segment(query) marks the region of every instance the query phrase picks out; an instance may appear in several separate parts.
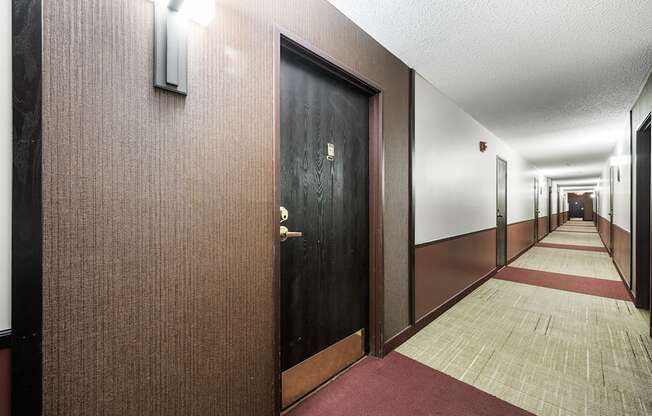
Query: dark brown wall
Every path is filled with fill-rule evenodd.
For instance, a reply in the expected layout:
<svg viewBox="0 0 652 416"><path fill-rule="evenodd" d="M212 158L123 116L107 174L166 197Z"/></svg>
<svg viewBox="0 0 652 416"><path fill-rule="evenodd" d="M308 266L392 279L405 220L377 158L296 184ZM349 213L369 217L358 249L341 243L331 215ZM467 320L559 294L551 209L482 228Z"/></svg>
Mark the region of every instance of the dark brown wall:
<svg viewBox="0 0 652 416"><path fill-rule="evenodd" d="M496 267L496 229L491 229L420 246L417 246L415 253L415 314L417 320L421 318L489 273Z"/></svg>
<svg viewBox="0 0 652 416"><path fill-rule="evenodd" d="M614 224L614 243L613 258L616 265L629 287L631 287L631 236L629 232Z"/></svg>
<svg viewBox="0 0 652 416"><path fill-rule="evenodd" d="M534 219L529 220L513 224L509 224L507 227L507 255L508 261L511 260L520 254L534 243Z"/></svg>
<svg viewBox="0 0 652 416"><path fill-rule="evenodd" d="M0 349L0 416L10 416L10 384L11 362L11 354L9 349Z"/></svg>
<svg viewBox="0 0 652 416"><path fill-rule="evenodd" d="M274 197L274 27L283 26L383 87L384 128L385 338L401 330L408 322L407 172L409 69L324 0L220 0L215 19L207 29L193 24L189 41L189 96L185 99L152 88L153 4L147 0L89 0L80 2L44 2L43 118L44 336L43 343L44 415L271 415L276 409L274 384L277 353L273 241L278 237L278 207Z"/></svg>
<svg viewBox="0 0 652 416"><path fill-rule="evenodd" d="M558 214L553 214L551 218L552 228L553 230L557 228L558 226Z"/></svg>
<svg viewBox="0 0 652 416"><path fill-rule="evenodd" d="M545 237L548 233L548 222L547 224L548 218L549 217L545 216L543 217L539 217L538 220L538 236L539 240L540 240Z"/></svg>
<svg viewBox="0 0 652 416"><path fill-rule="evenodd" d="M606 219L598 215L598 219L599 225L598 230L603 243L607 248L609 251L610 247L610 222Z"/></svg>

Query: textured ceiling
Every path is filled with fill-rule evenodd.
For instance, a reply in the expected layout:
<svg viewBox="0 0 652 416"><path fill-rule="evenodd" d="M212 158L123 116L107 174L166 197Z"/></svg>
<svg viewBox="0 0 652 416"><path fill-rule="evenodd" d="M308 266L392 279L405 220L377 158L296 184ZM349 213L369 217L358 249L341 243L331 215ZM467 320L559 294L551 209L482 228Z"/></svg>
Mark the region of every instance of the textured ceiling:
<svg viewBox="0 0 652 416"><path fill-rule="evenodd" d="M329 0L340 10L479 121L539 167L543 173L556 178L585 177L598 174L602 165L618 140L626 136L627 114L652 66L652 0L430 0Z"/></svg>

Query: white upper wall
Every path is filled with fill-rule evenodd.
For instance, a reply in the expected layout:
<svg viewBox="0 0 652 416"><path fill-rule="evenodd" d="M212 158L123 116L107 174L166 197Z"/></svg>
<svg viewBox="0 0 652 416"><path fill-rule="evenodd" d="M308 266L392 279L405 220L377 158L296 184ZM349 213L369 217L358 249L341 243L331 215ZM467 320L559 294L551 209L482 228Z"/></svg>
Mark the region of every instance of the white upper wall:
<svg viewBox="0 0 652 416"><path fill-rule="evenodd" d="M530 164L417 73L415 89L415 158L414 162L415 208L415 240L417 244L490 228L496 226L496 156L508 161L508 187L507 218L509 224L533 218L534 208L533 202L535 170ZM479 149L479 141L487 141L488 150L482 154ZM542 207L546 204L543 198Z"/></svg>
<svg viewBox="0 0 652 416"><path fill-rule="evenodd" d="M618 138L617 145L612 154L605 162L603 168L599 188L599 200L598 205L599 215L609 221L610 199L610 168L613 167L614 183L613 208L614 224L626 231L630 232L631 179L631 155L629 131L629 126L623 126L622 131Z"/></svg>
<svg viewBox="0 0 652 416"><path fill-rule="evenodd" d="M12 161L12 86L11 67L12 63L11 48L11 0L0 0L0 331L11 328L11 225L11 183Z"/></svg>

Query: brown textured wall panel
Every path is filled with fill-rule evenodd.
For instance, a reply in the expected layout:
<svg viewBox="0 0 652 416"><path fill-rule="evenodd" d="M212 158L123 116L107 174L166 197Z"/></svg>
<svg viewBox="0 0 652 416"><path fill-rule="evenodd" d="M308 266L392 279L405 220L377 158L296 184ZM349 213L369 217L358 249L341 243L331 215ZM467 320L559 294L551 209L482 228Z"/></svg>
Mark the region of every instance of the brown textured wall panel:
<svg viewBox="0 0 652 416"><path fill-rule="evenodd" d="M598 215L598 219L599 225L598 230L603 243L609 251L610 247L610 222L603 217Z"/></svg>
<svg viewBox="0 0 652 416"><path fill-rule="evenodd" d="M418 247L415 251L415 311L417 320L444 303L452 297L493 270L496 266L496 229L491 229Z"/></svg>
<svg viewBox="0 0 652 416"><path fill-rule="evenodd" d="M534 243L534 219L512 224L507 225L507 257L509 261L520 254Z"/></svg>
<svg viewBox="0 0 652 416"><path fill-rule="evenodd" d="M8 349L0 349L0 416L10 416L11 377L11 351Z"/></svg>
<svg viewBox="0 0 652 416"><path fill-rule="evenodd" d="M629 232L614 224L614 243L613 258L616 265L623 276L628 286L631 287L631 236Z"/></svg>
<svg viewBox="0 0 652 416"><path fill-rule="evenodd" d="M552 228L553 230L557 228L558 226L558 216L557 214L553 214L551 218L552 224Z"/></svg>
<svg viewBox="0 0 652 416"><path fill-rule="evenodd" d="M538 236L539 240L540 240L545 237L548 233L548 222L547 224L548 219L547 216L543 216L545 217L539 217L538 220Z"/></svg>
<svg viewBox="0 0 652 416"><path fill-rule="evenodd" d="M385 321L386 337L408 325L407 232L408 68L323 0L219 0L215 19L206 29L193 24L189 41L189 95L185 99L152 88L153 4L147 0L88 0L72 2L44 1L43 117L44 313L43 365L44 369L44 415L272 415L277 408L273 389L277 356L273 237L278 231L276 202L274 198L274 115L273 96L274 30L277 25L288 29L384 88L385 202Z"/></svg>

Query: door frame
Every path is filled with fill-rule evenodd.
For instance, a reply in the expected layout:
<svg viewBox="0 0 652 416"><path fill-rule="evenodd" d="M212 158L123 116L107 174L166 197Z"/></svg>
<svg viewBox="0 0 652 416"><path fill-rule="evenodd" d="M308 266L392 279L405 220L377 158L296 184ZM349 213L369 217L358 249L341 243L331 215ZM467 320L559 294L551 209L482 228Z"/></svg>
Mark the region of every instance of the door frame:
<svg viewBox="0 0 652 416"><path fill-rule="evenodd" d="M632 242L637 242L632 247L631 253L633 260L631 263L631 281L635 286L633 290L636 308L646 308L651 305L652 295L652 266L649 262L649 255L648 258L648 266L647 268L648 276L639 276L640 258L636 255L640 248L643 240L638 232L639 222L639 212L641 211L638 206L639 199L637 192L634 198L634 191L630 195L630 207L632 212L636 203L636 220L635 227L630 227ZM636 154L632 154L632 158L638 160L638 134L652 124L652 112L644 120L636 129L633 139L636 143ZM652 247L652 238L650 234L652 230L652 213L648 211L648 226L647 235L648 241L646 245L648 250ZM633 175L631 181L633 190L633 178L638 176L638 162L635 170L632 163L632 168ZM652 152L650 158L650 171L647 176L652 176L652 174ZM633 217L630 217L630 224L633 223ZM652 188L652 177L650 178L650 185ZM652 189L648 195L652 197ZM652 149L652 142L649 147ZM651 336L652 334L652 325L651 327ZM650 208L652 211L652 203Z"/></svg>
<svg viewBox="0 0 652 416"><path fill-rule="evenodd" d="M505 265L499 265L498 258L498 245L499 237L498 218L496 212L496 263L497 267L502 267L507 266L509 261L507 253L508 253L507 246L507 228L508 220L507 216L508 206L508 162L504 159L497 155L496 158L496 198L498 195L498 166L500 161L504 162L505 166L505 212L503 213L504 217L505 228L504 233L504 253ZM498 203L498 198L497 198L495 203Z"/></svg>
<svg viewBox="0 0 652 416"><path fill-rule="evenodd" d="M384 226L383 222L384 200L383 108L383 87L338 61L331 56L285 28L276 25L274 29L273 94L274 105L273 161L272 165L274 181L273 197L269 209L270 235L273 241L274 259L274 304L275 338L276 346L274 390L275 398L274 414L280 414L281 410L281 282L279 226L279 179L281 136L281 120L280 116L281 96L280 86L281 72L281 54L283 47L289 47L325 70L358 88L371 92L369 100L369 300L368 338L369 346L369 355L382 357L384 337L383 329L384 295Z"/></svg>

